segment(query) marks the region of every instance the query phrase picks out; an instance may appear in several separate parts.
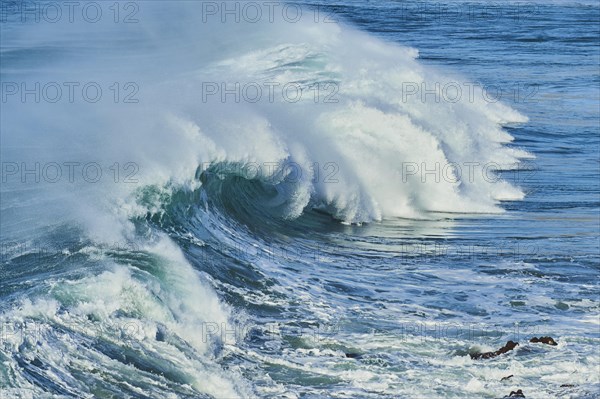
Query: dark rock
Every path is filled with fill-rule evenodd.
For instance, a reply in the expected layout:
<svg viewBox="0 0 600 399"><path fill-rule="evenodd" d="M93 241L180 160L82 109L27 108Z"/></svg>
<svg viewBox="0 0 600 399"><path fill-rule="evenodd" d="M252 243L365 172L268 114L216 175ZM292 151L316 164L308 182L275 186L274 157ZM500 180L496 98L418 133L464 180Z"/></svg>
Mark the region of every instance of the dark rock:
<svg viewBox="0 0 600 399"><path fill-rule="evenodd" d="M533 343L542 343L553 346L557 346L558 344L553 338L549 336L544 336L546 337L539 337L541 338L534 337L530 339L530 342Z"/></svg>
<svg viewBox="0 0 600 399"><path fill-rule="evenodd" d="M514 376L515 375L510 375L505 377L504 377L500 380L503 381L508 380Z"/></svg>
<svg viewBox="0 0 600 399"><path fill-rule="evenodd" d="M470 354L471 358L476 360L493 358L502 354L504 354L512 350L517 346L519 345L519 344L513 341L508 341L507 344L498 350L494 352L488 352L476 354Z"/></svg>
<svg viewBox="0 0 600 399"><path fill-rule="evenodd" d="M518 398L525 398L525 396L520 388L519 390L515 391L511 391L511 394L510 392L509 397Z"/></svg>
<svg viewBox="0 0 600 399"><path fill-rule="evenodd" d="M359 358L360 356L360 354L354 353L347 353L345 354L346 358Z"/></svg>

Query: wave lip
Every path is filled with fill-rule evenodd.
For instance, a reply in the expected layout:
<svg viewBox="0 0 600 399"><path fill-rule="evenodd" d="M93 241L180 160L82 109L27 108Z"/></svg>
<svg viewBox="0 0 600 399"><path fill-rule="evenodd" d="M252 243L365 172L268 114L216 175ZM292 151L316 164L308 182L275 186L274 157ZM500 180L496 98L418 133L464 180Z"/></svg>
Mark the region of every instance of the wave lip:
<svg viewBox="0 0 600 399"><path fill-rule="evenodd" d="M513 138L503 126L527 122L527 118L509 107L495 101L478 85L460 77L449 75L421 64L415 50L380 41L343 25L323 26L300 21L284 32L277 30L276 40L262 37L260 48L232 55L201 70L185 84L200 87L200 79L212 81L211 95L205 98L205 106L223 119L216 121L201 112L196 115L173 113L174 129L194 130L211 151L205 152L201 160L209 169L232 165L240 169L257 168L258 178L229 171L248 192L236 191L236 196L245 197L259 187L273 191L273 198L264 197L264 206L287 204L286 212L279 212L283 218L296 218L308 207L318 207L347 223L357 223L391 217L422 218L429 212L488 213L502 212L499 202L524 198L521 189L499 178L497 172L518 168L523 159L531 159L532 155L511 145ZM303 95L291 99L279 90L287 85ZM268 181L282 172L291 176L278 182ZM248 97L245 88L251 88L262 95ZM257 30L272 33L274 26L262 27ZM246 180L260 180L261 184L248 186ZM276 88L269 96L265 94L265 87ZM289 165L294 165L295 171L289 172Z"/></svg>

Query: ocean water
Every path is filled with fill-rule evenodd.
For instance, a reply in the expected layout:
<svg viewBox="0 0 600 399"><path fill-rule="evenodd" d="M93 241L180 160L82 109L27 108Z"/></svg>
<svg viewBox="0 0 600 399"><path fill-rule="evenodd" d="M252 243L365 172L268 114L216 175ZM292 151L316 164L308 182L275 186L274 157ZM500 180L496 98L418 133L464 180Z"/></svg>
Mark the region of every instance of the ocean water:
<svg viewBox="0 0 600 399"><path fill-rule="evenodd" d="M466 2L333 0L290 3L182 1L87 2L3 2L0 15L1 150L0 231L0 398L502 398L521 388L527 398L595 398L600 396L600 207L600 4L596 1ZM510 339L520 346L494 359L475 360L469 355L500 349ZM557 347L528 341L543 335L555 338Z"/></svg>

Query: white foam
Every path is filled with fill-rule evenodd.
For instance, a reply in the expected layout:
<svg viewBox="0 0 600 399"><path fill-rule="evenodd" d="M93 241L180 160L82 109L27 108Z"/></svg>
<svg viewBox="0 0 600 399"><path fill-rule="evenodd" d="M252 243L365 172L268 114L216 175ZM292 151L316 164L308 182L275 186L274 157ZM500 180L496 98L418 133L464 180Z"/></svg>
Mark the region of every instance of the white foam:
<svg viewBox="0 0 600 399"><path fill-rule="evenodd" d="M218 396L246 397L250 394L247 387L237 374L222 370L215 361L215 339L222 341L220 334L208 334L206 326L230 326L230 310L218 298L216 294L187 262L178 248L164 236L154 243L142 246L143 253L156 258L152 263L156 269L145 270L125 265L113 264L106 271L75 280L59 280L53 283L50 294L20 301L20 305L1 315L3 326L12 326L11 330L2 332L9 367L16 370L12 354L20 353L31 361L38 357L47 367L48 373L59 373L51 379L66 385L74 378L70 375L72 368L103 367L110 373L119 373L119 369L124 366L102 354L78 343L77 335L140 349L146 357L160 359L164 368L171 365L196 391ZM10 383L20 387L24 393L30 385L19 378L20 373L16 372ZM235 336L229 335L220 345L235 345ZM176 338L157 341L159 331ZM74 330L77 334L64 334L58 327ZM29 325L27 333L21 332L22 325ZM31 349L23 349L22 342L28 342ZM139 377L146 385L156 384ZM177 340L185 341L185 346L180 347ZM127 372L134 376L137 370L133 369ZM164 383L161 376L157 381Z"/></svg>
<svg viewBox="0 0 600 399"><path fill-rule="evenodd" d="M67 56L57 62L60 68L39 68L31 73L39 80L85 80L92 76L100 83L133 79L139 87L139 104L68 104L60 108L46 104L22 105L11 111L5 123L23 140L46 141L30 124L32 113L40 125L48 124L56 131L51 140L69 142L72 150L94 159L124 160L139 163L139 184L100 186L92 198L117 202L133 189L145 184L190 183L199 164L210 162L259 163L296 162L303 168L303 180L289 192L289 217L297 217L312 197L324 203L337 216L348 223L375 220L393 216L418 217L425 211L476 212L499 212L498 201L521 199L524 193L505 182L490 182L481 167L511 168L527 153L504 146L513 139L499 124L528 120L505 105L485 101L480 91L454 102L406 95L406 84L435 86L468 80L419 64L416 50L381 41L343 25L313 22L311 13L297 23L276 22L240 23L197 23L202 17L200 4L145 4L143 20L133 26L102 23L92 27L79 24L42 24L34 29L11 31L7 40L26 44L30 47L51 45L55 39L66 49L81 43L59 39L80 36L90 48L103 47L103 52ZM278 91L273 102L266 93L257 103L214 95L203 101L203 84L208 82L236 84L273 82L301 84L306 91L299 102L286 102ZM315 101L309 85L329 83L339 87L333 102L325 102L327 90ZM423 169L416 174L405 174L409 162ZM467 163L476 163L475 176L467 177ZM107 230L97 219L88 221L97 231ZM460 175L445 167L451 163L461 166ZM441 168L437 173L427 175L424 169ZM55 159L62 161L66 154L55 153ZM317 162L320 174L310 169ZM81 215L92 214L86 206ZM86 140L77 138L83 130ZM331 162L337 166L323 170Z"/></svg>

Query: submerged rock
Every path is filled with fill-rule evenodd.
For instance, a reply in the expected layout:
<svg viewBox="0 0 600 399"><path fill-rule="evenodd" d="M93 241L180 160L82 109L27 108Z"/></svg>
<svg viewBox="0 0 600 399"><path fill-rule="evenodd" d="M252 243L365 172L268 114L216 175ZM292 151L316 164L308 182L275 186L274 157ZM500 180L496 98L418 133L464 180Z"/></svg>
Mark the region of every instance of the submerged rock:
<svg viewBox="0 0 600 399"><path fill-rule="evenodd" d="M553 338L549 336L544 336L546 337L539 337L541 338L534 337L530 339L530 342L533 343L542 343L553 346L557 346L558 344Z"/></svg>
<svg viewBox="0 0 600 399"><path fill-rule="evenodd" d="M508 352L512 350L519 345L519 344L513 341L508 341L505 346L494 352L488 352L476 354L470 354L471 358L476 360L493 358L500 355Z"/></svg>

